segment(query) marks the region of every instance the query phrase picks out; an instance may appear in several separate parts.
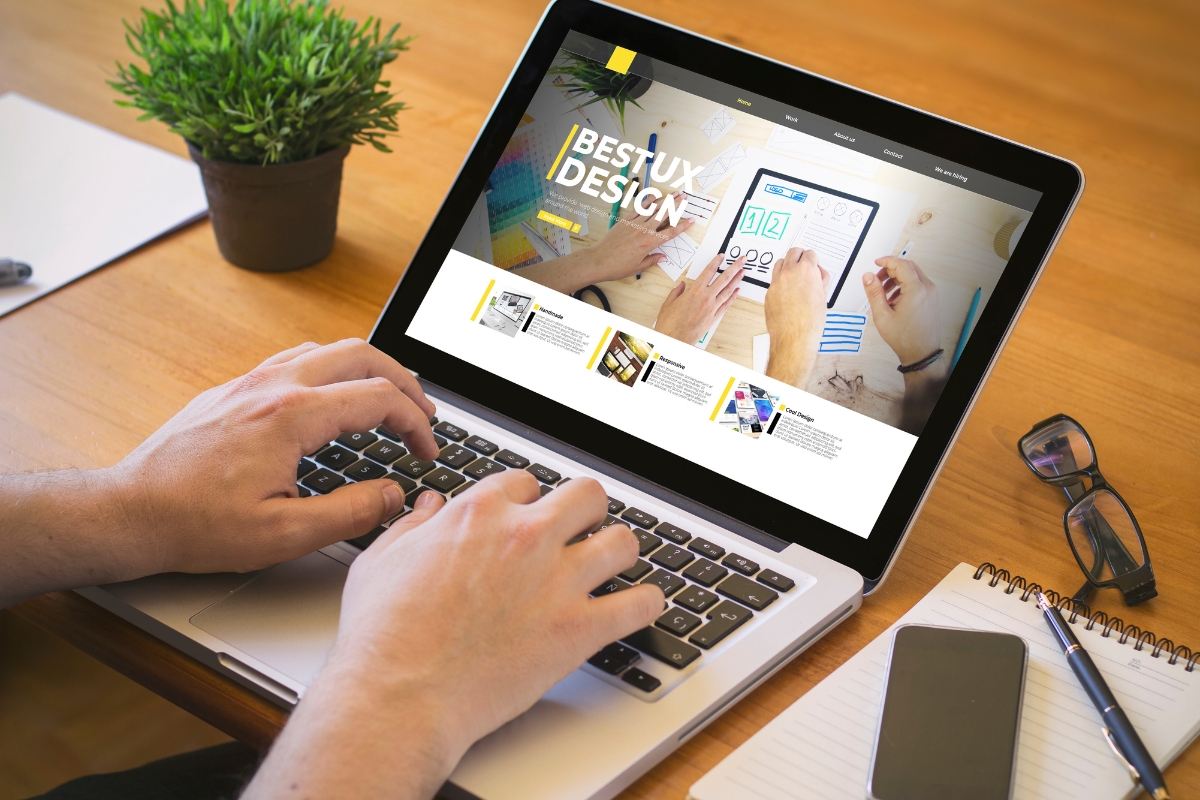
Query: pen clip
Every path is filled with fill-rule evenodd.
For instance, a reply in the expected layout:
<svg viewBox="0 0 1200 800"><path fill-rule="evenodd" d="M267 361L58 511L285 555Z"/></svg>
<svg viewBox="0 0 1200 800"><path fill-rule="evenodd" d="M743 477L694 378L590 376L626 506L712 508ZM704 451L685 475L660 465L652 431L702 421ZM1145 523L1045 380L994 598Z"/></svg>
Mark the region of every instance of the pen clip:
<svg viewBox="0 0 1200 800"><path fill-rule="evenodd" d="M1119 749L1109 729L1102 726L1102 731L1105 738L1110 747L1119 760L1125 767L1128 771L1134 784L1140 783L1140 774L1130 762L1125 757Z"/></svg>

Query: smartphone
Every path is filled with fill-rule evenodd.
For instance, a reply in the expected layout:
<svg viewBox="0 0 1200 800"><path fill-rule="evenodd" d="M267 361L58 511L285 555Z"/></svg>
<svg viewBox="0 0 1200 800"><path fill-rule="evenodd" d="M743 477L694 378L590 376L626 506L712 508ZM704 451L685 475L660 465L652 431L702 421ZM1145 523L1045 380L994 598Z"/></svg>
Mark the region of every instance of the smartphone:
<svg viewBox="0 0 1200 800"><path fill-rule="evenodd" d="M1013 791L1017 743L1028 652L1023 638L1010 634L918 625L898 626L892 640L883 701L868 784L868 796L874 800L946 800L962 798L977 800L1010 800Z"/></svg>

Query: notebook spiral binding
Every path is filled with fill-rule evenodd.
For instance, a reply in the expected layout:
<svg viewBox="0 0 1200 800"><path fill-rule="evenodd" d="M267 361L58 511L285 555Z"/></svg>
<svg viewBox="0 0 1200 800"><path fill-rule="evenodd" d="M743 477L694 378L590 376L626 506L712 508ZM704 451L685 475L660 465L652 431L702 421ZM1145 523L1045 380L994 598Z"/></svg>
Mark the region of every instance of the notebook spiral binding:
<svg viewBox="0 0 1200 800"><path fill-rule="evenodd" d="M1152 632L1133 624L1127 624L1119 617L1111 617L1103 611L1092 612L1088 605L1052 590L1045 589L1039 584L1027 581L1021 576L1011 576L1007 570L998 568L988 561L979 566L973 577L978 581L986 574L991 576L988 581L989 587L995 587L1002 581L1007 582L1006 595L1021 590L1020 601L1027 602L1031 595L1041 592L1063 613L1070 609L1068 622L1075 624L1079 618L1086 618L1085 630L1093 630L1097 624L1103 625L1101 635L1107 639L1114 631L1120 634L1118 641L1122 645L1133 638L1135 650L1141 651L1148 645L1152 647L1150 656L1157 659L1164 653L1170 653L1167 663L1174 666L1181 658L1186 660L1184 670L1192 672L1200 658L1200 652L1183 645L1176 646L1172 640L1158 637Z"/></svg>

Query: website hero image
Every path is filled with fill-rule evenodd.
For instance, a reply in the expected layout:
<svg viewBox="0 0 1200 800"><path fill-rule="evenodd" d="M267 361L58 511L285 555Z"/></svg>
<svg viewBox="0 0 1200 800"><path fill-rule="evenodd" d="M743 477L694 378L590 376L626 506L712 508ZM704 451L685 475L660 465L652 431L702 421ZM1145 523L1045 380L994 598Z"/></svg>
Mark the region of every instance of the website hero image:
<svg viewBox="0 0 1200 800"><path fill-rule="evenodd" d="M868 535L1032 211L963 187L966 178L947 165L919 171L902 164L907 153L869 155L853 143L857 133L823 128L821 119L572 32L540 84L408 330L407 334L849 531Z"/></svg>

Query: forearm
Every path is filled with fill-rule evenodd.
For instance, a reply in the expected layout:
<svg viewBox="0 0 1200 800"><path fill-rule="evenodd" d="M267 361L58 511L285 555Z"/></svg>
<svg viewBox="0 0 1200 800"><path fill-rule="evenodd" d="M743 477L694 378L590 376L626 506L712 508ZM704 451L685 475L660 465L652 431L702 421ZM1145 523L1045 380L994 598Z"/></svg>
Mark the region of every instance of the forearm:
<svg viewBox="0 0 1200 800"><path fill-rule="evenodd" d="M128 504L112 469L87 471L77 470L0 476L0 608L47 591L106 583L138 577L151 572L154 555L139 539L136 526L127 514Z"/></svg>
<svg viewBox="0 0 1200 800"><path fill-rule="evenodd" d="M433 797L462 755L463 747L448 743L438 704L424 700L437 695L407 681L399 681L339 664L332 660L294 712L242 799L261 800L284 798L348 798L387 797L396 800L427 800ZM380 713L380 708L404 708L402 720L393 713Z"/></svg>
<svg viewBox="0 0 1200 800"><path fill-rule="evenodd" d="M923 370L904 374L905 389L900 428L915 435L919 434L932 411L949 377L948 365L944 357Z"/></svg>

